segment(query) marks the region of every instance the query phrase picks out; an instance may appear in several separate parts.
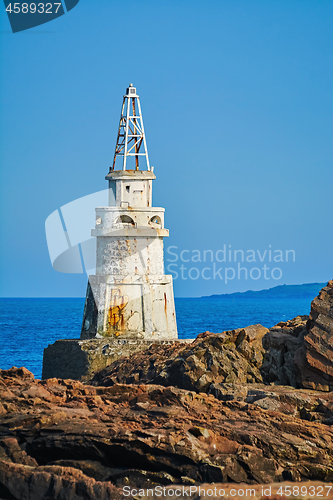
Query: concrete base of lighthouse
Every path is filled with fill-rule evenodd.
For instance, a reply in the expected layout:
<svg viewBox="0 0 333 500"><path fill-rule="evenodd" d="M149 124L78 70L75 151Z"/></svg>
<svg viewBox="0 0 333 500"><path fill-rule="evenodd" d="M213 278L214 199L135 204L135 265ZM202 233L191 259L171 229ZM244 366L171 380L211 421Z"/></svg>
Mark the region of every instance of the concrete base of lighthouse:
<svg viewBox="0 0 333 500"><path fill-rule="evenodd" d="M90 379L94 373L104 368L123 356L129 356L137 352L146 350L153 344L167 345L175 342L171 340L157 340L157 341L137 339L103 339L84 340L79 339L67 340L59 340L44 349L42 379L55 378L79 380L84 382ZM193 342L193 339L177 339L176 342L185 343Z"/></svg>

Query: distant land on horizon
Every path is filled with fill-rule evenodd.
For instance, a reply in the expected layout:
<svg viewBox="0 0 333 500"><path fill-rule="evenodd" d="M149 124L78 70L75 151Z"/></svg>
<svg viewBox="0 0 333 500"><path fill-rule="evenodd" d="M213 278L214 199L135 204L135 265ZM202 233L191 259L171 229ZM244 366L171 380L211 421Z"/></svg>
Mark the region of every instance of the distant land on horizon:
<svg viewBox="0 0 333 500"><path fill-rule="evenodd" d="M245 292L236 292L228 294L216 294L208 296L202 296L201 299L207 299L216 298L220 299L249 298L270 298L274 299L279 298L283 299L284 298L296 297L303 298L310 298L314 299L318 294L321 289L327 285L327 282L323 283L315 283L295 285L281 285L271 288L257 291L249 290Z"/></svg>
<svg viewBox="0 0 333 500"><path fill-rule="evenodd" d="M207 296L195 297L175 297L175 299L183 299L196 300L216 298L219 299L250 298L270 298L275 299L282 298L315 298L323 287L327 286L327 282L322 283L314 283L294 285L280 285L267 289L260 290L258 291L250 290L243 292L237 292L221 294L215 294ZM85 296L75 297L58 296L54 297L29 297L31 296L23 297L8 297L0 296L0 300L55 300L59 299L60 300L85 300Z"/></svg>

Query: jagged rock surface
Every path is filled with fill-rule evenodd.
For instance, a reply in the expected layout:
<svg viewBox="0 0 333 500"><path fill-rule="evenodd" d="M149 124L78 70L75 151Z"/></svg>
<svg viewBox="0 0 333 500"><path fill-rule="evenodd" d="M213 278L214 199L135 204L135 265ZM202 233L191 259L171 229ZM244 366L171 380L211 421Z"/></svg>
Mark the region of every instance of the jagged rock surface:
<svg viewBox="0 0 333 500"><path fill-rule="evenodd" d="M291 385L298 388L306 388L324 391L333 391L333 279L320 292L318 296L312 301L310 316L299 316L286 322L282 322L270 329L263 339L263 346L265 351L263 364L260 369L264 382L285 385Z"/></svg>
<svg viewBox="0 0 333 500"><path fill-rule="evenodd" d="M201 334L190 344L186 344L165 346L153 345L146 351L137 353L129 357L119 359L93 377L90 383L107 386L116 383L151 383L191 390L208 392L211 383L248 383L263 382L260 370L263 359L264 350L262 344L262 338L269 330L261 325L253 325L248 327L216 334L208 332Z"/></svg>
<svg viewBox="0 0 333 500"><path fill-rule="evenodd" d="M276 325L264 336L262 341L264 350L264 360L260 370L265 383L272 383L280 385L287 385L295 387L302 387L298 370L295 364L294 360L296 352L303 345L306 332L306 325L308 320L308 316L299 316L286 322L281 322Z"/></svg>
<svg viewBox="0 0 333 500"><path fill-rule="evenodd" d="M10 500L34 499L118 499L123 485L145 488L158 485L230 482L263 483L286 480L291 481L310 480L333 481L333 431L331 426L333 414L333 394L258 384L214 384L215 396L172 387L139 384L133 385L115 384L111 387L98 387L85 385L77 381L56 379L37 381L25 368L0 371L1 402L0 413L0 488Z"/></svg>
<svg viewBox="0 0 333 500"><path fill-rule="evenodd" d="M298 350L295 355L295 364L299 370L298 380L299 384L303 387L327 391L333 391L333 279L320 292L318 296L312 301L311 310L304 337L304 343Z"/></svg>

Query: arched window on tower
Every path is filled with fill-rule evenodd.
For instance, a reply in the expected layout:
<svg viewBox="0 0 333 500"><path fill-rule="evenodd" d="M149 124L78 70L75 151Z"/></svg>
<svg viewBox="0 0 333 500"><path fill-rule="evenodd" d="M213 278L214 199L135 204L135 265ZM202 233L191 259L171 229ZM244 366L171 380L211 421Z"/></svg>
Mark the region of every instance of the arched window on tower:
<svg viewBox="0 0 333 500"><path fill-rule="evenodd" d="M162 228L162 222L160 217L156 215L154 215L149 221L149 225L153 228L157 229Z"/></svg>
<svg viewBox="0 0 333 500"><path fill-rule="evenodd" d="M115 220L114 225L114 226L129 227L133 227L135 226L135 222L134 221L130 216L126 215L121 215Z"/></svg>

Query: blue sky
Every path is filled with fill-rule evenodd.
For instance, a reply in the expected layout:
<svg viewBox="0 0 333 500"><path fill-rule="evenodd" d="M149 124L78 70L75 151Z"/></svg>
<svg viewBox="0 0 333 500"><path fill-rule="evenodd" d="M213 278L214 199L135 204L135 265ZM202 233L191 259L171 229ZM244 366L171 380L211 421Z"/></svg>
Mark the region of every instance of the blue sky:
<svg viewBox="0 0 333 500"><path fill-rule="evenodd" d="M267 288L285 283L293 284L326 281L332 277L333 233L332 229L333 199L332 138L333 110L332 101L333 3L329 0L221 0L217 1L179 0L139 1L81 0L73 10L48 24L12 35L4 7L0 5L1 69L1 258L1 296L85 296L86 274L65 274L56 272L51 265L45 238L44 220L56 209L78 198L106 188L105 176L113 156L122 97L128 82L134 82L140 95L151 163L155 168L153 203L166 208L165 222L171 233L165 247L172 246L178 258L174 271L183 263L185 279L175 279L175 296L195 296ZM215 255L225 244L227 249L256 250L262 256L265 250L294 250L296 261L267 263L269 279L237 278L225 280L225 267L237 268L237 263L216 262ZM203 254L204 249L213 251L215 262L181 262L180 251L188 258L197 249ZM199 279L190 279L187 273L192 266L199 270ZM246 262L248 274L254 266L262 270L263 263ZM273 266L283 272L279 280L270 276ZM213 275L213 264L222 268L222 279ZM202 269L208 265L207 278L202 278Z"/></svg>

